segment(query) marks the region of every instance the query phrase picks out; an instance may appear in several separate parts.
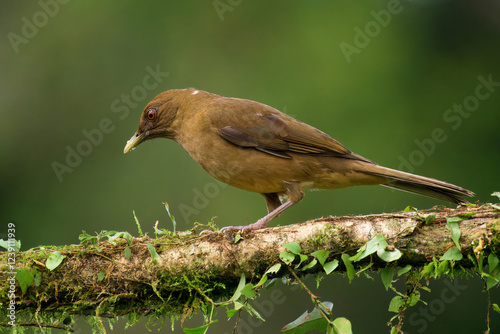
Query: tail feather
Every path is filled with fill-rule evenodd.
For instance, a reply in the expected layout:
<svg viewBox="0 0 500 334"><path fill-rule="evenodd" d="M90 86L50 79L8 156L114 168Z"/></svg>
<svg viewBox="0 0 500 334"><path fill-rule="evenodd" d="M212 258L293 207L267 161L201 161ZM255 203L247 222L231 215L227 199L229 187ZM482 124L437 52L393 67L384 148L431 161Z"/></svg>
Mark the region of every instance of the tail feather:
<svg viewBox="0 0 500 334"><path fill-rule="evenodd" d="M380 185L392 188L446 201L452 202L458 204L467 204L469 202L461 197L473 197L475 194L471 191L449 183L435 179L399 171L377 165L376 168L370 168L370 170L364 170L363 173L380 177L385 178L388 182Z"/></svg>

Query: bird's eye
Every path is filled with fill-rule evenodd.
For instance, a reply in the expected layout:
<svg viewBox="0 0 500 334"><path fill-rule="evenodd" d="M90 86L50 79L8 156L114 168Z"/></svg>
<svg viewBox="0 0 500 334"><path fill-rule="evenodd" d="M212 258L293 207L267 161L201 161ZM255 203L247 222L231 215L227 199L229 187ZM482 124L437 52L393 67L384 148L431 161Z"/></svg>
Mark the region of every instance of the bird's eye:
<svg viewBox="0 0 500 334"><path fill-rule="evenodd" d="M150 120L154 120L156 118L157 110L152 108L153 109L148 109L147 114L147 118Z"/></svg>

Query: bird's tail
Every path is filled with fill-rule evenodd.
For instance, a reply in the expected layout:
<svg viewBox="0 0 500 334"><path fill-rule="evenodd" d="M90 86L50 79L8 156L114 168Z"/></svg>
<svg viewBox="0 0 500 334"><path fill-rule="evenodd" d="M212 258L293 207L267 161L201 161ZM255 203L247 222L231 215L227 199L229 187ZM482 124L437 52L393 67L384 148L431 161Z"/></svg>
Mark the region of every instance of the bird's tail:
<svg viewBox="0 0 500 334"><path fill-rule="evenodd" d="M461 197L473 197L475 194L471 191L449 183L435 179L412 174L376 165L376 167L371 166L370 170L364 170L363 173L384 178L387 182L380 185L425 196L460 204L470 203Z"/></svg>

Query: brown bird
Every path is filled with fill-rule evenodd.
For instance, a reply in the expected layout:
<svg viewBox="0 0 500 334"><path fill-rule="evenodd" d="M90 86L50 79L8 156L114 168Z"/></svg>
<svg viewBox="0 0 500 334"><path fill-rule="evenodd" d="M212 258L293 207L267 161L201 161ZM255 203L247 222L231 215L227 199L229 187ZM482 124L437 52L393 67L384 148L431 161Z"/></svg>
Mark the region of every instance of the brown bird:
<svg viewBox="0 0 500 334"><path fill-rule="evenodd" d="M320 189L333 189L359 185L381 185L459 204L469 203L462 196L474 196L473 192L449 183L384 167L350 151L339 142L317 129L264 104L244 99L224 97L203 91L190 88L168 90L156 96L143 110L138 129L124 147L125 154L146 140L157 138L173 139L181 145L199 165L215 178L234 187L262 194L266 201L268 214L254 223L246 226L226 227L225 230L254 230L264 228L267 223L304 198L303 188ZM286 201L281 202L280 196L286 196Z"/></svg>

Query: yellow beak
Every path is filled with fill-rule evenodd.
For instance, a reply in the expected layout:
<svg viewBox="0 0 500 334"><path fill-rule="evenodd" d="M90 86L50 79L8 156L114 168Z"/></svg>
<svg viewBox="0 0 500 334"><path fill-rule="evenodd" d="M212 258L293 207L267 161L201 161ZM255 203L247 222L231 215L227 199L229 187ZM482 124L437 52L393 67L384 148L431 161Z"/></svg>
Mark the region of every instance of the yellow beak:
<svg viewBox="0 0 500 334"><path fill-rule="evenodd" d="M143 135L142 133L140 134L137 133L133 135L127 142L124 149L124 154L125 154L132 150L142 142Z"/></svg>

